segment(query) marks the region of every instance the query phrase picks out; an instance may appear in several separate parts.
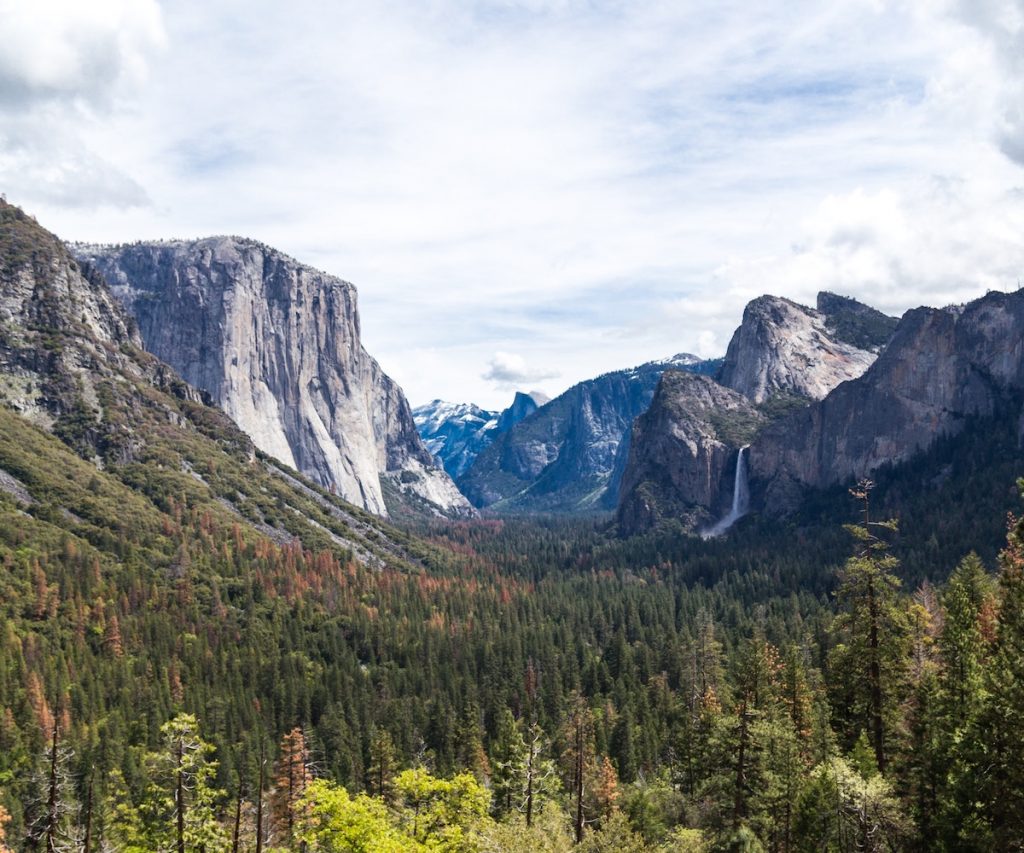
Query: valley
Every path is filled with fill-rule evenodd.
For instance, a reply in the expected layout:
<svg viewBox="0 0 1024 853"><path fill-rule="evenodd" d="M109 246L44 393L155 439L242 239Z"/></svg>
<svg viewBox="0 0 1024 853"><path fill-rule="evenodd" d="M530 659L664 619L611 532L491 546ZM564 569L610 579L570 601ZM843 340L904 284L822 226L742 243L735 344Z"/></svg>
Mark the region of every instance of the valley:
<svg viewBox="0 0 1024 853"><path fill-rule="evenodd" d="M1024 701L1024 529L1019 519L1024 413L1024 293L991 293L964 306L914 309L898 321L850 299L823 292L813 308L768 295L751 301L722 359L678 355L582 381L552 400L524 390L501 412L440 400L416 409L361 345L355 287L252 240L225 238L104 246L66 245L16 206L1 202L0 223L0 849L23 850L623 851L1012 849L1024 836L1024 743L1016 734Z"/></svg>

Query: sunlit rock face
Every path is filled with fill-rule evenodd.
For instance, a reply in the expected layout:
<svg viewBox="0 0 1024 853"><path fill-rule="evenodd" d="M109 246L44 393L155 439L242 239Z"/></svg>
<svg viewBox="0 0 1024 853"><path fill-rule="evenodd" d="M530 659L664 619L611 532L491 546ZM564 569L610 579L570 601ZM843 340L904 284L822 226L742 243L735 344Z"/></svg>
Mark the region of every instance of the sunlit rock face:
<svg viewBox="0 0 1024 853"><path fill-rule="evenodd" d="M829 314L803 306L781 297L763 296L746 305L741 325L733 335L718 380L724 385L743 394L756 403L761 403L778 394L788 394L815 400L821 399L842 382L861 376L877 357L877 353L844 340Z"/></svg>
<svg viewBox="0 0 1024 853"><path fill-rule="evenodd" d="M207 391L260 448L358 505L380 515L387 515L381 478L393 484L392 494L408 494L447 515L472 511L445 472L439 468L419 438L404 394L361 345L356 289L352 284L304 265L258 242L234 237L215 237L201 240L133 244L112 247L76 246L76 254L104 274L115 295L135 319L147 350L174 367L190 383Z"/></svg>

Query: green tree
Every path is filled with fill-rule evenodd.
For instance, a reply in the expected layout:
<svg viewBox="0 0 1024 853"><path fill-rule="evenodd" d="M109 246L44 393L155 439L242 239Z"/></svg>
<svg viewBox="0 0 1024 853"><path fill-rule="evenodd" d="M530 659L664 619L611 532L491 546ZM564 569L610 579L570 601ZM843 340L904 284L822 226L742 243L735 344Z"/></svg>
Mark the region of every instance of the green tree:
<svg viewBox="0 0 1024 853"><path fill-rule="evenodd" d="M506 708L501 713L490 759L492 794L492 810L496 818L501 818L515 811L524 810L523 795L527 785L527 746L522 733L520 723L513 716L511 711Z"/></svg>
<svg viewBox="0 0 1024 853"><path fill-rule="evenodd" d="M833 668L839 680L834 684L838 717L844 720L848 742L852 741L862 729L868 732L879 770L885 772L889 758L890 744L904 681L907 630L905 622L905 610L898 596L900 583L894 573L899 561L888 552L888 545L875 531L896 531L895 520L873 521L870 516L870 493L874 483L864 480L851 493L862 502L862 523L843 526L857 540L857 553L848 559L841 574L837 597L842 610L836 621L838 643L833 653Z"/></svg>
<svg viewBox="0 0 1024 853"><path fill-rule="evenodd" d="M392 803L394 798L394 777L398 770L398 761L393 741L388 731L382 727L375 727L371 733L370 744L370 758L367 775L367 786L370 793L382 799L387 804Z"/></svg>
<svg viewBox="0 0 1024 853"><path fill-rule="evenodd" d="M417 842L433 849L461 853L476 850L481 832L489 825L488 812L490 804L490 794L470 772L463 772L449 779L441 779L433 776L421 767L400 772L395 781L400 827Z"/></svg>
<svg viewBox="0 0 1024 853"><path fill-rule="evenodd" d="M296 838L306 845L306 850L327 853L411 853L426 849L417 840L401 832L391 824L387 807L381 800L361 793L352 798L345 788L327 780L315 780L309 784L299 802Z"/></svg>
<svg viewBox="0 0 1024 853"><path fill-rule="evenodd" d="M829 850L844 853L878 852L905 849L910 833L910 825L889 783L878 773L867 780L841 758L834 758L817 766L811 774L802 792L794 828L795 849L803 851Z"/></svg>
<svg viewBox="0 0 1024 853"><path fill-rule="evenodd" d="M1024 519L1012 523L1004 550L1000 553L999 606L992 656L984 674L982 707L970 734L972 788L977 819L990 835L992 849L1010 850L1024 848L1024 739L1020 736L1024 728Z"/></svg>
<svg viewBox="0 0 1024 853"><path fill-rule="evenodd" d="M115 804L111 837L125 853L142 853L146 851L175 851L179 853L223 853L230 848L227 832L218 820L217 807L225 794L212 786L218 764L212 760L213 747L200 736L198 722L193 715L181 713L160 727L161 749L146 756L145 767L147 782L142 798L137 806L131 802L120 773L115 778Z"/></svg>

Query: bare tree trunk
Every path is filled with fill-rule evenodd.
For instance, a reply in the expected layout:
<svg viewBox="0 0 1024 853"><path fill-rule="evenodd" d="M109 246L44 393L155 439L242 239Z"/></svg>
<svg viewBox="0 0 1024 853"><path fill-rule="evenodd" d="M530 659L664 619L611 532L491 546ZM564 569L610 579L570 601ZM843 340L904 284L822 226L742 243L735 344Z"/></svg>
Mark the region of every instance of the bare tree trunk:
<svg viewBox="0 0 1024 853"><path fill-rule="evenodd" d="M574 823L575 844L581 843L583 837L584 821L583 802L584 784L583 773L584 769L583 750L583 723L581 718L577 717L576 728L576 745L574 791L576 799L576 811Z"/></svg>
<svg viewBox="0 0 1024 853"><path fill-rule="evenodd" d="M185 815L183 756L184 752L182 740L179 736L177 747L176 799L176 819L177 853L185 853L185 842L184 837Z"/></svg>
<svg viewBox="0 0 1024 853"><path fill-rule="evenodd" d="M233 831L232 844L232 853L239 853L239 845L240 829L242 806L242 786L240 782L238 794L236 800L236 808Z"/></svg>
<svg viewBox="0 0 1024 853"><path fill-rule="evenodd" d="M742 700L740 707L740 737L735 780L734 813L734 823L737 827L745 815L746 805L745 797L746 779L746 752L748 737L748 716L746 700Z"/></svg>
<svg viewBox="0 0 1024 853"><path fill-rule="evenodd" d="M259 772L257 799L256 822L256 853L262 853L263 847L263 796L265 780L264 778L265 766L265 746L261 738Z"/></svg>
<svg viewBox="0 0 1024 853"><path fill-rule="evenodd" d="M534 794L534 765L536 745L536 735L531 739L528 751L527 776L526 809L526 824L528 828L532 826L533 800Z"/></svg>
<svg viewBox="0 0 1024 853"><path fill-rule="evenodd" d="M93 808L94 774L90 774L90 778L87 793L83 849L83 853L92 853L92 830Z"/></svg>
<svg viewBox="0 0 1024 853"><path fill-rule="evenodd" d="M45 845L46 853L56 853L56 842L58 815L58 726L55 715L52 732L52 739L50 755L49 784L47 811L47 821L45 839Z"/></svg>

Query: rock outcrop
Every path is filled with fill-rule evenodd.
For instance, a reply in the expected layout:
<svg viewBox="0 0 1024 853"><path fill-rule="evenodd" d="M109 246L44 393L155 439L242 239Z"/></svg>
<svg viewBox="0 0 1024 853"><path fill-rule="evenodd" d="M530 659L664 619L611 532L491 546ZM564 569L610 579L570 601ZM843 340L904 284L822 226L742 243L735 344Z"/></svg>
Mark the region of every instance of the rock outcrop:
<svg viewBox="0 0 1024 853"><path fill-rule="evenodd" d="M943 309L919 308L906 313L882 354L858 380L839 385L826 398L766 428L751 446L749 457L753 499L769 512L782 512L792 508L807 488L819 488L867 475L881 465L901 461L930 446L940 435L958 432L970 416L991 416L1002 406L1019 406L1018 397L1024 390L1024 292L992 293L961 307Z"/></svg>
<svg viewBox="0 0 1024 853"><path fill-rule="evenodd" d="M622 479L617 518L620 531L626 535L642 532L668 519L677 519L691 530L704 526L727 511L732 500L732 489L739 448L747 444L764 420L764 416L745 396L724 387L707 377L670 369L663 374L649 409L637 419L633 428L628 459Z"/></svg>
<svg viewBox="0 0 1024 853"><path fill-rule="evenodd" d="M169 392L178 399L199 402L199 392L183 383L169 368L144 353L137 332L100 277L83 269L59 240L17 207L0 200L0 401L32 423L60 437L83 456L103 465L105 461L129 461L141 442L122 417L111 414L116 397L132 397L135 382Z"/></svg>
<svg viewBox="0 0 1024 853"><path fill-rule="evenodd" d="M830 294L820 294L818 311L781 297L763 296L750 302L745 308L741 324L732 337L718 379L721 384L743 394L757 404L776 396L793 396L816 400L821 399L840 383L861 376L876 358L879 347L877 328L885 328L885 316L852 300ZM858 340L862 346L851 343L850 338Z"/></svg>
<svg viewBox="0 0 1024 853"><path fill-rule="evenodd" d="M417 434L409 406L402 392L361 345L355 286L302 264L258 242L232 237L112 246L75 246L78 257L106 277L114 294L135 319L145 347L210 396L260 448L352 502L378 514L387 515L382 478L390 495L405 495L449 515L471 510L446 473L438 468Z"/></svg>
<svg viewBox="0 0 1024 853"><path fill-rule="evenodd" d="M489 446L498 435L507 431L548 401L547 397L539 392L516 392L512 405L500 412L487 411L471 403L449 403L438 399L412 410L419 435L427 448L443 466L452 478L458 478L470 467L478 455Z"/></svg>
<svg viewBox="0 0 1024 853"><path fill-rule="evenodd" d="M512 512L579 512L612 509L617 505L618 487L625 466L629 435L634 419L648 408L661 374L673 366L696 372L713 373L721 363L702 361L693 355L683 354L628 370L617 371L577 384L496 438L458 481L460 487L474 505Z"/></svg>

